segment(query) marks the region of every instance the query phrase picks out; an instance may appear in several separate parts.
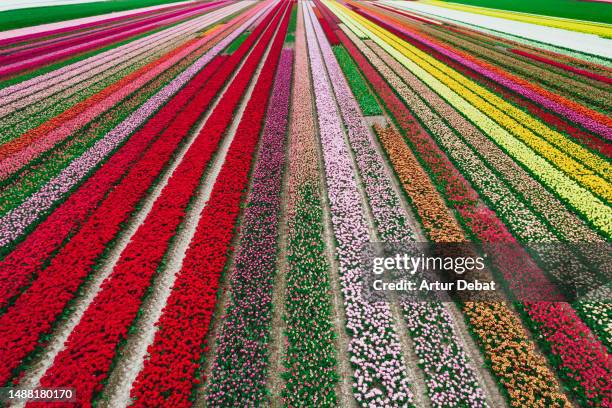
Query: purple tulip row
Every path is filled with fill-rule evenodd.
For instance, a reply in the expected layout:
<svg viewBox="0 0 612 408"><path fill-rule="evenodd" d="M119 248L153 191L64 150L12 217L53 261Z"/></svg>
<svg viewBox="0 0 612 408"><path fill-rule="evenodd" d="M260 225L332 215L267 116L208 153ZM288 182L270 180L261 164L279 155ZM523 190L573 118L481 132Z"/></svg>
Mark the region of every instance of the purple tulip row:
<svg viewBox="0 0 612 408"><path fill-rule="evenodd" d="M394 327L394 320L388 304L383 302L368 302L362 295L363 276L366 272L361 265L361 251L370 241L368 227L349 152L345 144L342 126L336 107L336 103L318 47L311 19L316 20L309 5L303 3L308 44L323 155L328 196L331 208L333 229L336 240L342 290L344 297L348 331L351 337L349 351L354 369L354 394L358 403L363 406L412 406L413 397L407 376L407 369L402 358L399 339Z"/></svg>
<svg viewBox="0 0 612 408"><path fill-rule="evenodd" d="M281 202L280 196L285 162L286 137L293 57L293 51L285 49L281 55L270 100L258 158L252 177L253 187L247 202L241 225L240 248L237 254L231 277L230 301L217 343L216 359L213 365L208 397L209 403L214 406L232 401L243 406L253 403L258 405L265 401L268 344L272 310L272 293L276 268L278 231Z"/></svg>
<svg viewBox="0 0 612 408"><path fill-rule="evenodd" d="M403 302L402 306L419 361L419 365L425 372L429 395L432 405L438 407L453 407L467 405L474 407L483 407L487 405L481 388L465 352L462 340L456 335L451 316L441 303L423 303ZM377 152L370 132L337 62L334 58L332 49L325 39L323 31L319 26L315 26L324 57L348 131L350 141L377 225L380 239L385 242L414 241L414 234L408 222L408 215L402 209L398 195L391 185L390 180L384 169L383 159Z"/></svg>
<svg viewBox="0 0 612 408"><path fill-rule="evenodd" d="M52 207L54 203L66 194L87 175L126 138L137 129L173 95L180 89L208 63L247 28L259 15L267 10L267 8L260 10L234 31L222 40L209 51L162 89L111 131L96 143L86 152L68 166L57 176L19 206L0 219L0 246L6 245L23 234L30 225Z"/></svg>

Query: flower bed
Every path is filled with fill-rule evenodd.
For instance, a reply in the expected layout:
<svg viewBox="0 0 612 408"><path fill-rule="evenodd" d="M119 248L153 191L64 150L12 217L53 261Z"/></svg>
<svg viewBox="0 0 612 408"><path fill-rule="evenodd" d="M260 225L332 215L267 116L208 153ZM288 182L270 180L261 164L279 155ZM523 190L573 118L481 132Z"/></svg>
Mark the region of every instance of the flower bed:
<svg viewBox="0 0 612 408"><path fill-rule="evenodd" d="M225 112L210 117L177 167L147 216L123 252L112 273L102 286L101 291L90 306L68 340L69 346L63 349L40 383L47 387L74 386L80 402L91 401L101 389L118 348L127 337L131 325L140 309L142 301L177 229L212 157L226 128L230 124ZM174 133L185 137L212 99L216 88L226 80L232 68L236 67L252 42L251 40L236 56L225 61L223 72L215 76L208 82L206 91L201 91L165 131L163 137ZM238 74L249 78L253 73L254 66L250 65ZM238 100L233 99L235 106L223 105L230 112L234 111ZM229 92L241 90L232 85ZM105 330L100 330L100 322L104 322ZM92 376L94 371L103 373L98 376ZM216 132L208 131L214 125ZM220 115L225 115L225 121L221 120ZM260 34L256 30L255 38ZM91 350L87 354L82 350Z"/></svg>
<svg viewBox="0 0 612 408"><path fill-rule="evenodd" d="M345 145L342 127L335 105L334 96L326 77L325 66L317 49L316 38L309 16L314 19L309 5L303 5L311 66L327 186L327 190L332 216L332 225L336 241L341 283L347 320L346 328L350 337L349 351L354 370L354 394L358 404L365 406L392 404L413 407L413 397L408 382L406 366L401 358L401 349L389 306L382 302L375 303L364 300L361 291L363 270L359 268L361 251L370 239L365 213L353 171L350 154Z"/></svg>
<svg viewBox="0 0 612 408"><path fill-rule="evenodd" d="M281 4L282 9L264 35L263 40L245 63L256 67L265 50L265 46L271 38L282 14L284 14L279 31L273 41L272 46L237 130L208 202L201 214L199 223L163 313L157 324L159 328L149 349L149 356L137 378L132 393L135 406L170 406L174 407L189 406L193 389L199 382L199 366L206 350L205 339L215 305L219 278L223 270L239 213L261 127L266 105L288 24L290 4ZM244 92L239 89L225 93L228 100L241 98ZM225 114L230 121L231 113L218 104L219 114ZM238 76L238 80L247 84L252 76ZM225 96L220 103L227 101Z"/></svg>

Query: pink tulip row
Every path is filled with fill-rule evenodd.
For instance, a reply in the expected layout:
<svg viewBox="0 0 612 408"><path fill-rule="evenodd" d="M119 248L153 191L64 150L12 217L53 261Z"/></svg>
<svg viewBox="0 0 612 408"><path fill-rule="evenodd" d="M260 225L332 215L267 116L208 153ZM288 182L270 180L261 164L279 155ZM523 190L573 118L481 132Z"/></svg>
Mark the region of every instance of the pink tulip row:
<svg viewBox="0 0 612 408"><path fill-rule="evenodd" d="M55 202L65 195L128 137L135 130L139 127L172 96L198 72L245 30L263 11L260 7L247 21L222 40L170 83L161 90L93 146L85 153L73 162L42 188L31 196L22 204L0 219L0 246L4 246L16 239L24 233L28 227L51 208Z"/></svg>
<svg viewBox="0 0 612 408"><path fill-rule="evenodd" d="M401 356L401 348L395 328L395 322L388 304L381 302L368 302L362 295L363 276L366 272L361 265L361 252L370 239L368 227L349 152L345 144L342 124L339 119L333 92L328 81L325 66L319 51L312 21L316 19L309 4L302 4L305 16L308 45L323 155L328 196L331 208L333 229L336 240L341 282L347 321L346 327L350 337L349 351L354 371L354 396L361 406L413 405L413 396L409 386L406 366Z"/></svg>
<svg viewBox="0 0 612 408"><path fill-rule="evenodd" d="M191 44L167 60L148 65L151 69L145 71L141 70L136 71L135 75L131 75L106 89L113 92L102 92L84 101L75 108L82 106L86 107L81 112L53 129L45 129L44 133L39 132L31 137L28 133L22 137L27 138L29 143L13 154L3 160L0 164L0 179L4 179L36 157L70 136L98 116L110 109L123 99L196 50L209 42L209 38L205 37Z"/></svg>
<svg viewBox="0 0 612 408"><path fill-rule="evenodd" d="M283 402L289 407L307 403L333 407L338 404L335 388L338 381L335 336L331 295L331 272L325 249L323 217L319 159L317 154L313 96L311 88L311 79L306 48L302 8L298 6L295 39L296 56L294 69L288 168L287 215L287 256L285 313L287 343L284 358Z"/></svg>
<svg viewBox="0 0 612 408"><path fill-rule="evenodd" d="M463 343L455 333L451 317L441 303L419 303L403 302L402 305L411 335L414 340L421 367L425 371L430 399L433 406L442 407L468 405L473 407L486 405L483 392L465 352ZM331 48L325 40L321 31L317 30L326 65L348 130L349 138L376 223L379 237L383 242L403 242L414 241L414 234L408 220L408 215L402 208L398 194L391 186L389 176L385 171L382 157L377 152L364 119L358 109L358 105L352 94L338 64L333 56Z"/></svg>

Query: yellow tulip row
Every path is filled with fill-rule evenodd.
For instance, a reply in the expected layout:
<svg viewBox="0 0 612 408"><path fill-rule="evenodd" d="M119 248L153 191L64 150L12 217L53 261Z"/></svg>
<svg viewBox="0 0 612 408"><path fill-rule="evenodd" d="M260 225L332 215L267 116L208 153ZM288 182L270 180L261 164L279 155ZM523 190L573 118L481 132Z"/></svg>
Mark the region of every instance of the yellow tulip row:
<svg viewBox="0 0 612 408"><path fill-rule="evenodd" d="M500 97L398 37L355 13L355 20L369 29L407 57L414 63L475 106L555 165L585 186L608 201L612 200L612 194L609 183L605 178L611 177L612 165L602 158L594 154L515 106L505 101Z"/></svg>
<svg viewBox="0 0 612 408"><path fill-rule="evenodd" d="M541 182L553 190L564 201L581 214L596 228L607 236L612 236L612 209L601 199L569 177L567 173L580 177L579 172L586 170L583 166L572 166L570 161L564 161L565 172L561 171L550 163L541 152L537 153L520 140L515 137L459 94L436 78L405 55L403 47L391 38L387 31L374 27L355 13L332 2L326 2L336 13L343 23L350 22L356 26L376 43L388 52L415 75L481 129L507 153L525 167ZM609 184L592 174L581 176L592 184L600 185L600 191L604 192L604 196L610 196ZM486 103L479 98L476 104Z"/></svg>

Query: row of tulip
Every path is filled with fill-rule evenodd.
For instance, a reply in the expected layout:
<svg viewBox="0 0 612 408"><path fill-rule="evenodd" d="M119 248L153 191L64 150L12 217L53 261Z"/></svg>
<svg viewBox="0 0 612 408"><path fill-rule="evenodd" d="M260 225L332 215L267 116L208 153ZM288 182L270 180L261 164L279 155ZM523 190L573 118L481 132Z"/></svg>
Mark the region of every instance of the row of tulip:
<svg viewBox="0 0 612 408"><path fill-rule="evenodd" d="M268 367L268 350L272 312L272 294L277 266L277 246L281 201L280 196L285 163L286 137L293 56L293 50L284 50L281 56L269 104L257 160L252 175L251 188L241 222L239 244L234 267L231 271L229 301L217 341L216 354L208 387L207 401L212 405L261 405L266 403L266 386ZM256 338L255 342L248 341Z"/></svg>
<svg viewBox="0 0 612 408"><path fill-rule="evenodd" d="M183 42L189 44L196 42L185 35L162 41L158 41L142 50L135 51L133 55L127 55L123 58L117 59L111 65L98 70L96 75L83 79L84 75L80 75L41 90L37 93L35 98L30 95L6 105L1 109L12 113L2 119L3 135L2 139L3 143L19 140L26 132L30 132L52 120L57 120L58 116L75 105L91 104L94 102L86 102L99 93L107 95L110 87L126 77L137 78L133 72L144 69L147 65L173 50ZM199 23L208 24L222 17L222 15L208 16ZM3 149L9 148L8 153L12 152L9 145ZM196 29L195 25L191 30Z"/></svg>
<svg viewBox="0 0 612 408"><path fill-rule="evenodd" d="M452 323L452 319L441 303L423 303L402 302L411 337L414 341L416 354L419 358L419 364L425 373L430 400L433 406L460 406L465 403L474 406L486 406L483 392L464 351L464 345L455 333ZM348 91L348 86L341 76L340 68L334 62L329 45L321 41L322 33L318 33L325 60L348 131L350 144L353 150L378 231L379 238L385 242L405 242L414 240L414 233L408 222L408 215L402 209L398 195L391 187L389 177L385 172L382 159L376 151L367 127L357 109L357 104ZM432 339L439 340L438 345ZM444 369L440 370L442 364Z"/></svg>
<svg viewBox="0 0 612 408"><path fill-rule="evenodd" d="M287 240L286 294L285 303L286 345L284 356L283 388L282 396L285 406L296 406L307 403L333 407L339 403L335 388L338 382L335 334L332 311L330 265L323 236L324 227L319 160L316 144L316 139L313 96L311 87L302 8L296 10L297 16L297 30L295 34L295 54L288 167L288 180L286 213L288 229Z"/></svg>
<svg viewBox="0 0 612 408"><path fill-rule="evenodd" d="M201 5L195 7L183 15L178 15L160 22L148 23L137 23L138 27L133 28L129 30L107 36L102 33L100 38L84 43L63 48L61 44L52 46L46 53L37 56L29 57L26 52L26 59L19 61L6 64L0 70L0 77L5 78L16 75L21 72L32 70L41 66L50 64L59 60L73 57L76 55L120 41L167 25L171 25L187 19L195 17L205 11L206 5Z"/></svg>
<svg viewBox="0 0 612 408"><path fill-rule="evenodd" d="M323 156L328 195L332 217L332 226L336 242L340 276L346 314L346 328L350 337L349 351L354 370L353 377L353 386L355 398L360 405L390 405L413 406L406 366L401 356L401 349L394 319L388 304L381 302L369 302L363 298L362 290L364 269L361 265L361 252L370 239L366 215L356 181L349 151L344 141L343 126L339 118L333 91L327 78L326 69L318 47L312 21L316 20L308 3L303 5L306 31Z"/></svg>
<svg viewBox="0 0 612 408"><path fill-rule="evenodd" d="M536 354L516 315L502 303L492 304L481 302L463 305L464 312L469 311L467 322L480 345L491 370L509 397L509 402L515 406L522 406L530 401L552 404L556 401L567 401L563 395L558 392L559 387L542 357ZM408 162L411 157L410 150L398 136L390 138L391 133L380 133L381 139L398 174L405 190L430 238L444 242L466 239L461 230L446 209L443 201L436 197L435 190L425 182L426 177L419 177L418 162ZM345 44L370 82L381 97L392 116L408 137L412 140L425 142L429 137L395 94L386 81L395 88L398 84L387 77L389 71L382 61L372 59L373 65L380 69L386 80L381 78L354 46L348 43L348 38L340 36L346 40ZM415 150L433 173L447 178L444 197L448 203L464 202L476 202L476 197L467 190L467 186L456 180L462 180L462 176L444 168L444 154L438 150L424 150L428 145L418 143ZM363 42L351 33L348 33L352 42L362 51L366 48ZM529 369L517 362L530 361ZM416 178L408 183L403 181L410 177ZM369 59L373 56L365 54ZM495 327L490 326L495 321Z"/></svg>
<svg viewBox="0 0 612 408"><path fill-rule="evenodd" d="M492 138L502 149L531 170L533 176L551 188L565 201L580 213L594 226L607 236L610 234L609 220L611 216L609 208L597 197L579 185L565 173L554 167L546 159L529 148L502 128L477 108L413 62L386 42L387 40L397 46L396 41L392 37L364 20L360 20L370 28L361 27L366 30L375 42L388 52L403 65L411 70L419 79L427 84ZM584 178L588 175L593 178L585 184L589 184L605 196L606 182L573 160L566 157L561 161L565 167L570 167L569 173L576 179ZM546 151L555 156L558 151L553 148ZM578 169L585 171L584 175L577 174ZM461 86L457 82L453 82L457 86Z"/></svg>
<svg viewBox="0 0 612 408"><path fill-rule="evenodd" d="M126 247L111 274L69 338L67 344L41 382L47 386L75 386L80 402L90 401L101 388L112 362L120 351L118 347L125 338L140 308L144 296L161 264L163 258L210 161L230 121L225 112L234 110L239 100L230 98L231 102L215 110L185 154L147 216ZM225 61L222 69L214 75L164 131L162 138L178 137L183 139L213 100L215 95L248 50L251 41L235 54L233 58L217 57ZM245 81L238 81L227 90L238 95L245 85ZM252 76L255 66L249 65L237 75L248 77ZM102 373L97 377L92 375L94 369ZM263 27L251 34L256 38ZM100 325L104 321L105 331L100 331ZM123 313L115 313L120 308Z"/></svg>
<svg viewBox="0 0 612 408"><path fill-rule="evenodd" d="M584 397L592 403L601 400L604 390L595 378L605 372L608 358L600 343L596 341L586 327L566 304L558 303L553 303L551 307L557 307L561 308L563 316L567 316L564 327L556 320L545 320L542 314L534 314L538 324L543 327L540 331L546 342L553 345L552 349L558 358L557 365L563 367L562 374L567 370L572 372L572 376L564 375L568 382L572 384L574 392L581 397ZM512 237L493 213L487 212L472 205L466 205L474 200L467 200L458 207L465 223L476 233L478 238L486 241L493 238L513 241ZM557 332L562 331L570 336L576 336L581 339L572 344L576 353L580 353L580 360L583 365L578 365L574 358L576 354L570 355L569 350L559 338L553 335L553 327ZM506 279L512 284L520 282L520 277L505 275ZM514 271L525 271L525 264L514 269ZM521 286L513 286L513 290L529 290ZM442 185L449 187L447 179L439 181ZM533 269L529 271L531 280L535 275ZM575 376L580 380L570 380ZM463 178L455 178L456 182ZM453 167L447 161L447 166ZM445 174L441 172L439 177ZM528 311L530 306L526 306Z"/></svg>
<svg viewBox="0 0 612 408"><path fill-rule="evenodd" d="M264 10L260 8L252 17L218 43L161 90L98 141L82 155L73 161L57 176L53 178L40 189L30 196L18 207L11 211L0 219L0 245L5 246L21 236L27 229L53 206L55 202L63 197L79 183L111 153L123 142L169 99L232 41L257 19Z"/></svg>
<svg viewBox="0 0 612 408"><path fill-rule="evenodd" d="M264 45L272 39L272 45L230 147L226 159L216 180L208 202L202 212L197 228L161 317L157 324L159 328L149 349L149 356L132 389L133 406L189 406L194 388L200 383L200 365L206 350L206 337L215 305L219 280L225 266L245 190L248 184L250 171L262 126L265 110L285 36L289 18L290 3L280 4L282 8L271 24L264 35L263 42L258 45L245 64L257 67L265 49ZM243 95L227 92L221 101L222 105L227 98L238 99ZM237 80L248 83L251 78L238 76ZM280 27L275 38L271 38L279 23L281 16ZM222 110L225 114L229 121L232 116L230 111ZM223 399L223 395L216 395L217 398Z"/></svg>
<svg viewBox="0 0 612 408"><path fill-rule="evenodd" d="M539 118L547 125L573 138L592 149L600 152L609 157L612 153L612 148L609 144L595 135L576 126L565 120L560 116L549 111L527 98L480 74L452 59L417 41L412 41L413 45L430 54L455 70L494 91L504 99L525 110L535 117ZM457 48L485 59L495 64L499 64L507 60L509 64L503 66L511 71L514 67L519 66L521 62L498 50L496 44L487 44L481 41L476 43L458 38L462 35L443 29L436 28L429 26L421 26L419 31L434 37L438 41L444 41L446 45L451 44ZM605 91L591 87L579 93L580 96L595 95L600 94ZM538 78L546 79L550 76L544 72L536 74ZM400 32L395 33L407 41L411 38L404 35ZM578 89L570 83L571 90Z"/></svg>
<svg viewBox="0 0 612 408"><path fill-rule="evenodd" d="M193 53L197 55L203 54L207 47L202 47L207 41L201 43L186 44L151 62L145 66L122 78L114 78L116 82L109 82L108 86L85 100L75 105L69 103L58 108L61 113L26 133L22 133L18 138L0 146L0 156L3 160L0 165L0 178L5 179L35 158L53 148L96 118L127 98L143 86Z"/></svg>
<svg viewBox="0 0 612 408"><path fill-rule="evenodd" d="M400 53L412 59L416 64L406 66L414 72L422 72L435 78L496 120L499 124L515 134L528 145L562 169L581 169L582 163L598 175L606 177L606 169L610 166L605 161L546 126L538 120L503 100L478 84L463 77L458 73L389 31L379 28L357 14L358 19L372 29L378 36ZM502 84L519 93L525 95L519 88L523 86L532 88L535 86L517 78L509 79L507 74L495 67L482 66L484 62L479 62L466 53L459 55L443 46L437 45L402 28L393 28L393 30L415 39L433 49L469 67L482 75ZM611 121L604 117L599 125L608 131ZM595 191L599 191L597 184L587 185ZM532 131L541 136L541 141ZM580 163L575 162L572 158L576 158ZM593 111L590 115L596 115Z"/></svg>
<svg viewBox="0 0 612 408"><path fill-rule="evenodd" d="M612 84L612 78L602 75L598 74L582 69L576 68L572 66L552 60L548 58L536 55L521 50L515 49L510 50L515 54L523 56L536 61L540 62L574 73L608 84Z"/></svg>

